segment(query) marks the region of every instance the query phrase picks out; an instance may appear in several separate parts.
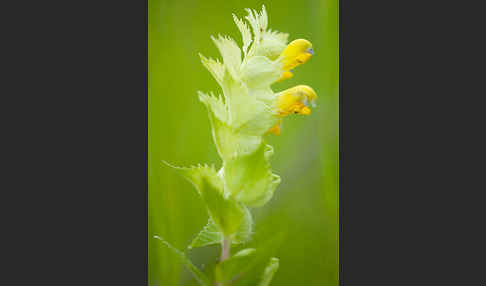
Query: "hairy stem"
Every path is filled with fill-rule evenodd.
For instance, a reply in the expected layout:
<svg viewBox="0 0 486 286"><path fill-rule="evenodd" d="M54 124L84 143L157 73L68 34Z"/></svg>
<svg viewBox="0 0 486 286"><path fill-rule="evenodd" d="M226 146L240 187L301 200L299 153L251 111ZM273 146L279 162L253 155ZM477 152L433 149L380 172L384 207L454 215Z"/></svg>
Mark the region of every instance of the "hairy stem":
<svg viewBox="0 0 486 286"><path fill-rule="evenodd" d="M222 242L221 255L220 260L219 264L220 263L229 258L230 254L230 250L231 240L229 237L224 237L223 241ZM214 285L219 286L224 286L224 284L222 283L217 283Z"/></svg>
<svg viewBox="0 0 486 286"><path fill-rule="evenodd" d="M225 237L223 240L222 245L221 254L220 263L228 258L229 258L230 254L230 250L231 240L229 237Z"/></svg>

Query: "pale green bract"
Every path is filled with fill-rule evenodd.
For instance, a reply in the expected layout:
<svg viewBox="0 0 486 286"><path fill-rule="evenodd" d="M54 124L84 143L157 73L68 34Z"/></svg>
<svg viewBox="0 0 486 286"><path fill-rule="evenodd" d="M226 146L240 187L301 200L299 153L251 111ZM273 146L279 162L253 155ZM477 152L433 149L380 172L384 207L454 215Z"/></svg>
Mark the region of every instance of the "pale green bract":
<svg viewBox="0 0 486 286"><path fill-rule="evenodd" d="M210 72L221 87L223 95L218 97L199 92L199 99L207 106L211 123L213 138L223 162L222 168L219 172L224 183L224 193L226 197L231 197L249 207L260 207L270 200L276 188L280 182L279 176L272 173L270 167L269 160L273 152L272 147L266 144L263 138L264 134L273 126L277 125L279 120L274 107L277 96L270 87L282 75L282 63L278 57L286 47L288 35L273 31L267 30L268 20L264 6L261 13L247 9L247 19L253 31L253 39L250 29L247 24L233 15L234 20L242 35L243 48L241 50L231 38L222 36L212 37L222 56L222 62L201 56L202 63Z"/></svg>
<svg viewBox="0 0 486 286"><path fill-rule="evenodd" d="M280 122L274 107L278 95L272 91L270 86L279 79L282 73L282 64L279 56L286 47L288 35L267 29L268 23L267 14L264 7L260 13L247 8L249 25L233 14L233 18L242 36L242 49L229 37L223 36L211 37L222 57L222 62L200 55L201 61L221 87L222 95L217 96L211 93L198 92L200 101L206 105L211 124L213 138L218 152L222 160L222 168L218 171L208 167L177 168L199 189L203 188L217 192L221 198L222 202L213 202L214 206L207 205L213 227L209 225L200 233L200 237L193 242L192 247L207 245L222 239L217 234L207 232L216 226L224 235L229 235L237 231L243 220L242 209L246 207L261 207L271 199L276 188L280 182L280 177L272 173L269 161L274 149L264 141L263 137L268 130ZM215 210L216 206L224 206L228 212ZM207 195L201 194L207 204L211 202Z"/></svg>

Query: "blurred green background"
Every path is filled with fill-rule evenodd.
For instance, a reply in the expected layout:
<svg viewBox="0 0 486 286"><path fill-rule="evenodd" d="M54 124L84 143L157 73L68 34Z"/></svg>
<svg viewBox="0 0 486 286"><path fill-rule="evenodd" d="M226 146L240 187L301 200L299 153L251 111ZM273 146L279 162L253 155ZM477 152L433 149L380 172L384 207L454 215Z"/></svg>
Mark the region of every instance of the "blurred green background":
<svg viewBox="0 0 486 286"><path fill-rule="evenodd" d="M280 243L276 245L275 256L280 259L280 267L271 285L338 285L339 250L338 169L339 160L338 115L339 101L338 0L242 1L149 0L149 76L148 80L149 170L149 242L149 286L197 285L189 273L179 262L153 235L160 235L179 249L184 249L207 222L207 213L193 186L161 164L162 159L180 166L202 163L215 163L219 169L220 161L211 138L210 125L205 106L197 100L196 90L220 92L219 86L200 62L198 52L214 58L221 58L209 35L231 35L241 46L241 38L232 18L232 12L241 18L246 15L244 8L260 9L265 4L269 17L269 28L290 34L289 42L300 37L312 41L315 53L311 60L296 69L294 78L272 85L275 92L300 84L307 84L315 89L319 98L310 116L292 116L285 118L281 136L267 136L268 143L274 146L275 153L272 159L272 169L283 178L272 200L262 208L252 210L255 221L255 234L250 246L257 246L268 238L280 237ZM219 245L192 250L189 255L197 266L206 270L219 256Z"/></svg>

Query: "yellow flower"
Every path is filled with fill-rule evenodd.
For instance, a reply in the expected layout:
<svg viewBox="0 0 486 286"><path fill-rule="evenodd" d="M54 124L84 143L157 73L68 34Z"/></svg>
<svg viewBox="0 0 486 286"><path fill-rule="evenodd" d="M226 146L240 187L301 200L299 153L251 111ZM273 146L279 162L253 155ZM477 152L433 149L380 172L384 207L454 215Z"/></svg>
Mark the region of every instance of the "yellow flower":
<svg viewBox="0 0 486 286"><path fill-rule="evenodd" d="M276 105L277 113L279 117L284 117L293 114L309 115L311 112L309 105L315 106L315 101L317 98L315 91L310 87L306 85L299 85L292 88L286 90L279 93L277 98ZM281 131L281 119L279 123L268 130L268 133L280 135Z"/></svg>
<svg viewBox="0 0 486 286"><path fill-rule="evenodd" d="M310 87L306 85L299 85L281 92L278 96L276 104L277 110L279 115L283 117L293 113L305 115L310 115L311 111L309 107L309 103L314 106L314 102L317 98L315 91Z"/></svg>
<svg viewBox="0 0 486 286"><path fill-rule="evenodd" d="M315 92L311 87L304 85L299 85L279 93L276 103L277 112L278 116L283 117L292 114L310 115L311 111L309 107L309 103L313 106L317 96ZM278 81L277 82L293 77L293 69L298 66L305 63L310 59L314 52L312 48L312 44L308 41L304 39L298 39L291 42L284 50L281 55L283 65L282 69L283 71ZM279 123L268 130L268 133L280 135L281 131L281 119Z"/></svg>
<svg viewBox="0 0 486 286"><path fill-rule="evenodd" d="M314 52L312 48L312 44L308 41L304 39L298 39L291 42L285 49L282 53L281 57L283 61L283 72L278 82L292 77L293 75L293 69L298 66L308 61Z"/></svg>

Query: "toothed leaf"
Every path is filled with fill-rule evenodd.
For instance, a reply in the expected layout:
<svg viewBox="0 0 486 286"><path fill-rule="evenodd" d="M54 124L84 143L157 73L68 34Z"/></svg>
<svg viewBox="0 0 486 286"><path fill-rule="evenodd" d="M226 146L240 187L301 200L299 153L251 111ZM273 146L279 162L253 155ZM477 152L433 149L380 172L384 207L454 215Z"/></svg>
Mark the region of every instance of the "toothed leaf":
<svg viewBox="0 0 486 286"><path fill-rule="evenodd" d="M176 167L169 165L177 171L195 186L206 205L210 216L215 223L225 235L230 235L235 233L241 225L245 215L243 207L232 198L231 197L225 198L223 193L224 189L223 182L214 168L207 165L187 168Z"/></svg>
<svg viewBox="0 0 486 286"><path fill-rule="evenodd" d="M174 253L187 268L191 273L200 285L205 286L212 286L210 281L208 277L197 268L187 257L184 253L174 247L169 243L160 237L158 236L153 237L159 240L169 249Z"/></svg>
<svg viewBox="0 0 486 286"><path fill-rule="evenodd" d="M282 64L278 61L270 61L267 57L263 56L254 56L247 61L242 68L242 76L249 87L255 89L259 88L263 88L269 86L280 78L282 71Z"/></svg>
<svg viewBox="0 0 486 286"><path fill-rule="evenodd" d="M254 286L263 283L269 282L276 271L278 266L278 259L269 257L271 257L268 249L262 248L256 249L248 248L240 251L226 260L216 265L215 270L215 280L223 285L242 286Z"/></svg>
<svg viewBox="0 0 486 286"><path fill-rule="evenodd" d="M206 225L192 242L189 247L190 248L194 248L199 247L216 244L220 244L222 242L223 238L223 234L218 227L212 220L211 218L210 218L207 225Z"/></svg>
<svg viewBox="0 0 486 286"><path fill-rule="evenodd" d="M242 39L243 45L242 49L245 55L247 54L248 48L250 45L252 41L252 35L250 31L250 29L247 24L238 18L237 17L237 16L233 14L233 17L236 24L242 35Z"/></svg>
<svg viewBox="0 0 486 286"><path fill-rule="evenodd" d="M243 203L248 206L253 207L261 206L271 199L275 189L280 182L280 177L271 172L268 160L273 153L273 148L269 145L262 143L256 151L247 155L237 156L225 162L224 169L224 177L226 182L225 186L227 191L233 195L236 200Z"/></svg>
<svg viewBox="0 0 486 286"><path fill-rule="evenodd" d="M215 269L215 277L217 282L223 285L226 285L235 281L243 275L250 269L255 266L258 258L257 254L256 249L252 248L247 248L249 249L244 249L235 254L228 259L218 264Z"/></svg>
<svg viewBox="0 0 486 286"><path fill-rule="evenodd" d="M239 244L248 242L250 240L253 233L253 219L250 210L246 207L244 207L244 218L238 230L234 236L232 240L233 245L234 244Z"/></svg>
<svg viewBox="0 0 486 286"><path fill-rule="evenodd" d="M202 63L208 70L219 84L221 84L223 80L225 70L224 65L217 60L216 60L209 58L209 59L205 57L201 54L199 54Z"/></svg>
<svg viewBox="0 0 486 286"><path fill-rule="evenodd" d="M225 37L220 35L217 37L211 37L211 38L219 50L221 55L223 59L224 65L228 70L234 79L239 79L240 66L242 61L241 55L241 51L235 41L229 37Z"/></svg>
<svg viewBox="0 0 486 286"><path fill-rule="evenodd" d="M210 97L200 92L200 98L203 103L205 103L207 107L211 125L213 138L219 155L225 160L237 155L238 154L247 154L255 151L262 142L262 138L255 133L246 132L249 134L243 134L231 127L224 119L227 119L223 115L229 116L229 114L221 110L225 110L220 100L216 100L214 97Z"/></svg>
<svg viewBox="0 0 486 286"><path fill-rule="evenodd" d="M272 281L274 275L277 271L279 266L279 259L274 257L272 257L269 262L263 273L262 278L262 279L258 285L259 286L269 286L271 281Z"/></svg>
<svg viewBox="0 0 486 286"><path fill-rule="evenodd" d="M227 122L229 115L226 106L221 97L222 96L216 97L211 93L211 95L208 95L202 92L198 91L199 98L201 102L202 102L206 105L210 112L212 112L217 118L219 120L223 122Z"/></svg>
<svg viewBox="0 0 486 286"><path fill-rule="evenodd" d="M262 32L261 40L262 39L258 46L256 48L255 52L255 56L263 56L267 57L271 60L276 60L280 56L287 46L288 34L282 33L275 31L269 31Z"/></svg>
<svg viewBox="0 0 486 286"><path fill-rule="evenodd" d="M210 218L207 224L190 244L189 248L193 248L217 244L221 244L223 240L224 236L218 226ZM238 230L232 237L231 242L234 244L239 244L247 242L251 238L253 225L253 220L250 211L244 206L244 216L243 221L240 226Z"/></svg>

